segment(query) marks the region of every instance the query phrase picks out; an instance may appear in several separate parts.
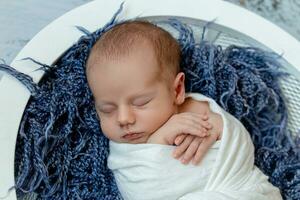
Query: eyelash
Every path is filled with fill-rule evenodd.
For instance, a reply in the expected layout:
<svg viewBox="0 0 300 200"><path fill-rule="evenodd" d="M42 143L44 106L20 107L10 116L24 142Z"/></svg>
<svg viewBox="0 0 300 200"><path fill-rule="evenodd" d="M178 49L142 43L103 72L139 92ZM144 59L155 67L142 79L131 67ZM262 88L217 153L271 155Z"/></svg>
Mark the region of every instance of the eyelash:
<svg viewBox="0 0 300 200"><path fill-rule="evenodd" d="M105 114L110 114L112 111L107 112L99 109L99 112Z"/></svg>
<svg viewBox="0 0 300 200"><path fill-rule="evenodd" d="M97 108L97 109L100 113L109 114L114 110L115 110L114 107L111 111L107 111L100 109L102 108Z"/></svg>
<svg viewBox="0 0 300 200"><path fill-rule="evenodd" d="M148 100L145 102L138 104L134 104L134 106L139 106L137 107L142 106L143 106L147 104L151 101L151 100L152 99Z"/></svg>
<svg viewBox="0 0 300 200"><path fill-rule="evenodd" d="M149 100L140 104L134 104L134 106L139 107L145 106L145 105L149 103L152 99ZM107 111L99 110L100 112L105 114L109 114L114 110L110 111L106 112Z"/></svg>

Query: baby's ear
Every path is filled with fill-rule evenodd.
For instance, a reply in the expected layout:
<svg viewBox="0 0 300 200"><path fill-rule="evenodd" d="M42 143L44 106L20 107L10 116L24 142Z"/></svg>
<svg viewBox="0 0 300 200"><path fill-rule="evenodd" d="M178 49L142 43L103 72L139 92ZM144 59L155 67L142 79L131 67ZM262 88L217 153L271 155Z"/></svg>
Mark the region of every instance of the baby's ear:
<svg viewBox="0 0 300 200"><path fill-rule="evenodd" d="M176 104L179 105L183 103L185 99L185 83L184 85L185 78L185 74L183 72L179 72L176 76L174 82L174 91L176 100Z"/></svg>

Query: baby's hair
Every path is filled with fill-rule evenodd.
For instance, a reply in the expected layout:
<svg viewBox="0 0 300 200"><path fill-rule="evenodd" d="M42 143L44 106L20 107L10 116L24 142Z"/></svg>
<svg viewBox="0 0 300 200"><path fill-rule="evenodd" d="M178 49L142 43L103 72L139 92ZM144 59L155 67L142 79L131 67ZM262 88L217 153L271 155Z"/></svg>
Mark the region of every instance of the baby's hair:
<svg viewBox="0 0 300 200"><path fill-rule="evenodd" d="M115 26L108 31L103 34L94 45L89 56L87 63L87 69L98 61L102 59L117 59L124 55L128 55L133 48L138 45L142 42L148 42L152 47L155 52L160 69L160 73L158 74L163 74L164 77L158 77L161 78L168 79L172 76L175 76L180 70L180 48L179 44L175 38L168 32L162 28L158 27L158 26L146 21L126 21Z"/></svg>

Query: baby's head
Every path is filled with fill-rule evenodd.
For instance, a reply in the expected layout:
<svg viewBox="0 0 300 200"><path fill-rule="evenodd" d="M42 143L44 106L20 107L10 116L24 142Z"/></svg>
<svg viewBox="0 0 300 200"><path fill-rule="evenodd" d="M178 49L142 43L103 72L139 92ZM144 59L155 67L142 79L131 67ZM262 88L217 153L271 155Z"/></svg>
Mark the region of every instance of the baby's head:
<svg viewBox="0 0 300 200"><path fill-rule="evenodd" d="M88 59L86 72L89 85L94 97L96 109L99 117L102 130L106 137L116 142L123 143L145 143L151 134L163 125L173 114L177 113L178 106L184 102L185 95L184 82L184 74L179 70L180 60L180 48L178 42L166 31L148 22L138 21L131 21L117 25L102 35L93 47Z"/></svg>

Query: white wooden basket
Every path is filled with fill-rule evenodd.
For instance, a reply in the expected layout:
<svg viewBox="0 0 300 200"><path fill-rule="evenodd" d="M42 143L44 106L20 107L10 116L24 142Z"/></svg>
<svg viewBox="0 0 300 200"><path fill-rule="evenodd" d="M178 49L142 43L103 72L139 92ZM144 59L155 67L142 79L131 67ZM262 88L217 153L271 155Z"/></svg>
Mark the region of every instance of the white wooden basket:
<svg viewBox="0 0 300 200"><path fill-rule="evenodd" d="M283 55L282 61L287 68L285 69L293 75L287 80L281 82L281 86L287 100L287 106L289 114L289 121L288 126L294 132L299 131L300 125L300 42L278 27L261 17L233 4L220 0L136 0L127 0L124 5L124 9L120 16L124 19L134 18L138 16L153 21L169 18L179 18L192 26L197 34L201 34L202 26L209 21L215 20L215 24L210 27L206 34L206 38L215 40L215 43L219 44L225 47L231 44L254 46L266 49ZM81 26L92 32L101 27L110 20L113 15L118 9L123 0L96 0L74 9L55 20L38 33L19 53L10 65L16 69L33 77L34 82L38 82L43 75L43 71L33 71L41 66L39 66L28 60L20 60L23 58L30 57L40 62L51 66L63 53L75 43L83 33L77 30L74 26ZM5 74L0 76L0 175L0 197L6 197L5 199L16 199L16 194L14 190L8 193L8 189L14 185L14 161L16 140L20 122L25 108L30 96L29 92L24 85L11 76Z"/></svg>

